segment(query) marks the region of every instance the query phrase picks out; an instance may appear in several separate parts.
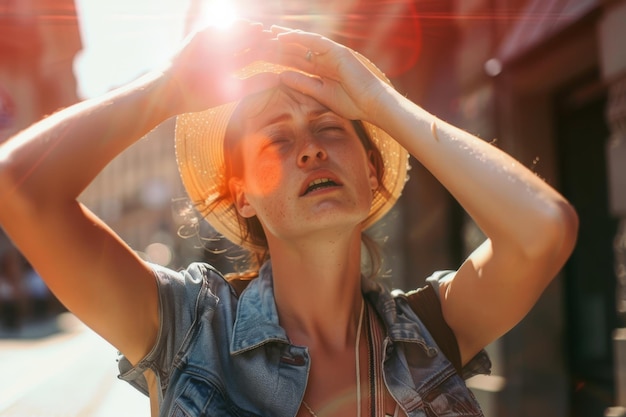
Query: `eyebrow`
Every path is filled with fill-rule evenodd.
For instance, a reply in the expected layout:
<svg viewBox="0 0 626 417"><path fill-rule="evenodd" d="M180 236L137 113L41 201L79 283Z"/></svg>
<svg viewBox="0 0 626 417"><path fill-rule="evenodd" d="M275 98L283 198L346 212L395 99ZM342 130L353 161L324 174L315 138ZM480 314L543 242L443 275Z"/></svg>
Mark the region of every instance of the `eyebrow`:
<svg viewBox="0 0 626 417"><path fill-rule="evenodd" d="M269 126L280 123L288 121L292 119L291 113L284 113L276 116L271 119L264 124L264 126ZM330 113L334 114L330 109L324 108L320 108L322 109L312 111L308 113L309 118L316 119L325 114Z"/></svg>

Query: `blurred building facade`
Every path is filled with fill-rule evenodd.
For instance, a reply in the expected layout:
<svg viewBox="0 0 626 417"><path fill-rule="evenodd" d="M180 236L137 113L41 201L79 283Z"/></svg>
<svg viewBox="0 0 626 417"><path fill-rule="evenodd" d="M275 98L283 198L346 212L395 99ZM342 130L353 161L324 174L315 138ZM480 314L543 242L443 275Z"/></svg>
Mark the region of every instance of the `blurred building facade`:
<svg viewBox="0 0 626 417"><path fill-rule="evenodd" d="M620 41L626 38L626 0L443 0L435 2L354 0L345 2L249 1L245 9L266 21L311 29L346 42L379 64L400 91L425 108L506 150L563 193L576 206L581 219L580 238L573 257L525 320L489 348L494 364L494 376L469 381L489 416L583 416L620 415L626 405L626 349L622 330L626 322L626 52ZM169 120L114 160L84 193L80 199L114 228L129 245L151 260L178 268L193 260L220 261L203 247L221 251L223 243L197 237L211 234L197 222L185 201L174 158L173 139L174 122ZM70 62L81 47L73 1L12 1L0 19L0 141L44 115L78 100ZM481 233L447 193L418 162L412 161L411 178L398 205L372 233L387 238L386 247L394 287L415 288L434 270L455 267L482 239ZM192 0L190 10L199 10L202 2ZM178 239L179 232L192 238Z"/></svg>
<svg viewBox="0 0 626 417"><path fill-rule="evenodd" d="M74 57L82 49L74 0L9 0L0 3L0 142L16 132L42 117L77 101L76 82L72 69Z"/></svg>
<svg viewBox="0 0 626 417"><path fill-rule="evenodd" d="M582 416L623 415L626 399L624 327L624 260L626 200L626 156L624 140L626 121L626 51L619 39L626 39L626 1L562 0L532 0L528 1L456 1L454 5L458 35L455 53L455 65L461 125L509 152L562 192L575 205L580 217L579 240L573 255L558 278L548 289L535 308L523 322L495 344L503 360L495 371L506 379L493 398L495 416L560 415Z"/></svg>
<svg viewBox="0 0 626 417"><path fill-rule="evenodd" d="M0 2L0 143L37 120L77 101L76 82L73 72L74 57L82 48L74 0L9 0ZM59 309L40 279L0 229L0 326L15 328L20 326L25 316L38 317L51 310L55 312ZM32 231L36 234L36 224Z"/></svg>

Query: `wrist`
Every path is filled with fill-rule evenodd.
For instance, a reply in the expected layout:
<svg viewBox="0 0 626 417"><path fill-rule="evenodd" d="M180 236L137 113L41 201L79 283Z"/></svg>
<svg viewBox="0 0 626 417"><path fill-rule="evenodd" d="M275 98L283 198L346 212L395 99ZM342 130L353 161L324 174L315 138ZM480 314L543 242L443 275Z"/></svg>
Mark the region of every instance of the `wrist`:
<svg viewBox="0 0 626 417"><path fill-rule="evenodd" d="M375 117L371 122L386 132L390 135L410 152L414 151L413 146L415 142L432 135L433 122L437 122L437 118L413 102L389 85L389 87L386 92L380 96L376 103L377 107Z"/></svg>
<svg viewBox="0 0 626 417"><path fill-rule="evenodd" d="M167 69L163 68L149 72L138 80L138 87L144 95L145 105L146 110L152 112L153 116L163 121L176 115L185 112L184 105L183 95L176 79Z"/></svg>
<svg viewBox="0 0 626 417"><path fill-rule="evenodd" d="M148 119L155 125L160 123L171 117L183 112L181 95L178 91L175 80L163 69L158 69L146 73L119 90L116 94L131 95L135 95L137 108Z"/></svg>
<svg viewBox="0 0 626 417"><path fill-rule="evenodd" d="M389 129L394 122L393 121L397 115L397 110L402 101L406 100L393 86L385 84L377 95L372 100L367 113L367 121L375 125L384 130Z"/></svg>

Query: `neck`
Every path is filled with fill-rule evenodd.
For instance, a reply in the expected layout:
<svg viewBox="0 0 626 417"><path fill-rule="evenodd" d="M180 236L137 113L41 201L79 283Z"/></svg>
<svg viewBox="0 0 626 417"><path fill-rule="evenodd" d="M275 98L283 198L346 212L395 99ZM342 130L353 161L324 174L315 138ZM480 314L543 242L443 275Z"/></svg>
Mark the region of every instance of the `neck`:
<svg viewBox="0 0 626 417"><path fill-rule="evenodd" d="M314 347L318 345L336 349L343 349L354 344L359 312L362 302L360 261L361 263L361 231L358 229L343 238L324 241L304 241L294 242L270 241L275 296L280 323L294 343Z"/></svg>

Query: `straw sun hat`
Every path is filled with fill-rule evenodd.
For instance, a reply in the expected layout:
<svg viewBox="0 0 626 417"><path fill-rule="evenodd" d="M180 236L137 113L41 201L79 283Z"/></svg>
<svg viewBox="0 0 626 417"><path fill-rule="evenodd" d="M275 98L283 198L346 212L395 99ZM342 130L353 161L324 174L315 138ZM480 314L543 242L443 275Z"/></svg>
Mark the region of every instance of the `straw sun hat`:
<svg viewBox="0 0 626 417"><path fill-rule="evenodd" d="M260 249L252 241L243 238L248 234L244 225L240 225L236 209L229 198L216 202L220 196L220 191L226 188L225 163L223 142L230 119L240 102L232 102L200 112L182 114L177 117L175 135L176 155L179 171L184 185L191 201L212 227L232 242L251 250ZM363 225L365 229L371 226L388 212L398 199L406 181L408 165L408 152L382 129L363 121L366 132L381 154L384 165L382 184L388 193L375 192L370 212ZM280 73L289 68L275 64L257 61L251 64L241 70L237 75L243 79L262 72ZM378 77L390 84L385 75L373 64L361 55L353 51L358 58Z"/></svg>

